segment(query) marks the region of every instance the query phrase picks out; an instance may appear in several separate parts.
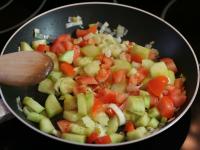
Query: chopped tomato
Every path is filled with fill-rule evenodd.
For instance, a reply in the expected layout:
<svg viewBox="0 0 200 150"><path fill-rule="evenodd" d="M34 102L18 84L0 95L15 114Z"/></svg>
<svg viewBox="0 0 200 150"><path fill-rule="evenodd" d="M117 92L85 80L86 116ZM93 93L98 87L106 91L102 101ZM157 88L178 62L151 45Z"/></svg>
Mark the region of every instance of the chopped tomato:
<svg viewBox="0 0 200 150"><path fill-rule="evenodd" d="M81 29L77 29L76 32L76 36L79 37L83 37L88 34L91 33L96 33L97 29L97 26L96 25L92 25L94 26L91 26L87 29L83 30Z"/></svg>
<svg viewBox="0 0 200 150"><path fill-rule="evenodd" d="M68 41L66 41L62 43L65 50L72 50L73 46L72 42Z"/></svg>
<svg viewBox="0 0 200 150"><path fill-rule="evenodd" d="M94 103L92 107L92 115L95 116L97 112L103 111L104 110L103 105L103 103L100 99L96 98L95 97Z"/></svg>
<svg viewBox="0 0 200 150"><path fill-rule="evenodd" d="M69 121L65 120L60 120L56 122L58 123L57 124L59 128L62 133L65 133L70 131L70 125L71 123Z"/></svg>
<svg viewBox="0 0 200 150"><path fill-rule="evenodd" d="M68 34L62 34L57 37L57 41L63 43L61 42L72 41L72 39L70 35Z"/></svg>
<svg viewBox="0 0 200 150"><path fill-rule="evenodd" d="M125 53L125 57L128 62L131 62L131 54L127 53Z"/></svg>
<svg viewBox="0 0 200 150"><path fill-rule="evenodd" d="M129 132L135 130L135 126L134 126L133 122L129 121L125 124L124 131L125 132Z"/></svg>
<svg viewBox="0 0 200 150"><path fill-rule="evenodd" d="M140 76L143 75L144 77L143 78L147 77L149 74L149 70L144 67L139 67L141 68L137 68L139 69L137 70Z"/></svg>
<svg viewBox="0 0 200 150"><path fill-rule="evenodd" d="M173 59L169 58L162 58L161 61L162 61L166 64L168 69L171 70L176 73L177 72L177 68L175 62L174 63Z"/></svg>
<svg viewBox="0 0 200 150"><path fill-rule="evenodd" d="M138 85L140 83L148 76L149 72L146 68L143 67L139 67L136 74L137 82Z"/></svg>
<svg viewBox="0 0 200 150"><path fill-rule="evenodd" d="M94 77L88 76L78 76L76 79L77 82L81 84L87 85L98 84L98 83Z"/></svg>
<svg viewBox="0 0 200 150"><path fill-rule="evenodd" d="M119 70L112 73L112 78L114 83L119 83L125 81L126 75L126 71L124 70Z"/></svg>
<svg viewBox="0 0 200 150"><path fill-rule="evenodd" d="M188 97L184 94L187 93L185 91L175 87L170 89L169 88L168 95L172 100L174 104L175 107L179 107L183 105L185 102L187 98Z"/></svg>
<svg viewBox="0 0 200 150"><path fill-rule="evenodd" d="M151 49L149 55L149 57L148 58L152 60L155 60L158 56L159 54L157 50Z"/></svg>
<svg viewBox="0 0 200 150"><path fill-rule="evenodd" d="M73 89L73 93L75 94L82 93L86 93L87 89L87 86L85 85L76 85Z"/></svg>
<svg viewBox="0 0 200 150"><path fill-rule="evenodd" d="M163 91L168 82L168 78L164 76L158 76L154 78L149 81L147 85L147 89L150 93L154 94L154 95L159 97Z"/></svg>
<svg viewBox="0 0 200 150"><path fill-rule="evenodd" d="M111 73L112 72L108 69L101 68L98 73L96 77L96 78L98 82L105 82L109 77Z"/></svg>
<svg viewBox="0 0 200 150"><path fill-rule="evenodd" d="M162 116L167 118L168 119L172 117L173 117L175 110L175 108L173 102L171 98L167 96L163 96L162 100L161 98L157 106L158 109L161 115Z"/></svg>
<svg viewBox="0 0 200 150"><path fill-rule="evenodd" d="M73 66L68 63L64 62L60 64L60 68L63 73L68 76L73 76L75 73Z"/></svg>
<svg viewBox="0 0 200 150"><path fill-rule="evenodd" d="M150 95L150 107L154 107L158 105L159 99L159 98L151 94Z"/></svg>
<svg viewBox="0 0 200 150"><path fill-rule="evenodd" d="M129 77L129 84L137 85L139 82L137 81L139 81L136 75L133 75Z"/></svg>
<svg viewBox="0 0 200 150"><path fill-rule="evenodd" d="M118 102L116 98L117 95L116 92L114 92L109 89L101 89L100 91L99 89L98 95L99 99L100 99L105 103L114 103L118 104Z"/></svg>
<svg viewBox="0 0 200 150"><path fill-rule="evenodd" d="M95 142L98 138L99 137L99 133L95 131L93 132L87 137L86 142L91 144L94 143L95 143Z"/></svg>
<svg viewBox="0 0 200 150"><path fill-rule="evenodd" d="M101 54L96 57L101 63L103 61L103 57L106 55L103 54Z"/></svg>
<svg viewBox="0 0 200 150"><path fill-rule="evenodd" d="M111 58L105 56L104 55L102 59L102 63L101 67L106 69L110 69L111 65L112 67L113 61Z"/></svg>
<svg viewBox="0 0 200 150"><path fill-rule="evenodd" d="M68 34L63 34L61 35L55 40L54 41L50 48L50 50L58 55L62 54L63 53L67 50L70 50L72 47L72 42L71 44L72 39L70 35Z"/></svg>
<svg viewBox="0 0 200 150"><path fill-rule="evenodd" d="M125 101L128 96L128 94L124 93L117 93L117 97L116 95L117 99L116 97L118 103L121 104Z"/></svg>
<svg viewBox="0 0 200 150"><path fill-rule="evenodd" d="M142 61L142 57L140 55L136 54L132 54L131 56L131 60L136 62L141 63Z"/></svg>
<svg viewBox="0 0 200 150"><path fill-rule="evenodd" d="M63 45L59 42L56 41L51 45L50 50L56 54L59 55L65 52L65 49Z"/></svg>
<svg viewBox="0 0 200 150"><path fill-rule="evenodd" d="M96 33L97 31L97 25L93 25L89 27L88 30L89 33Z"/></svg>
<svg viewBox="0 0 200 150"><path fill-rule="evenodd" d="M80 47L77 45L73 45L72 48L74 51L73 62L76 64L77 59L80 57Z"/></svg>
<svg viewBox="0 0 200 150"><path fill-rule="evenodd" d="M39 44L36 49L36 51L43 52L51 50L50 49L50 47L48 45L44 44Z"/></svg>
<svg viewBox="0 0 200 150"><path fill-rule="evenodd" d="M82 37L88 34L88 30L77 29L76 32L76 36L78 37Z"/></svg>
<svg viewBox="0 0 200 150"><path fill-rule="evenodd" d="M97 144L108 144L112 142L110 136L108 135L104 135L106 136L102 136L96 139L95 142Z"/></svg>
<svg viewBox="0 0 200 150"><path fill-rule="evenodd" d="M182 89L184 82L185 79L183 78L177 78L176 80L175 78L174 85L175 87L181 89Z"/></svg>
<svg viewBox="0 0 200 150"><path fill-rule="evenodd" d="M107 108L105 111L108 116L110 117L114 117L116 115L114 110L111 108Z"/></svg>

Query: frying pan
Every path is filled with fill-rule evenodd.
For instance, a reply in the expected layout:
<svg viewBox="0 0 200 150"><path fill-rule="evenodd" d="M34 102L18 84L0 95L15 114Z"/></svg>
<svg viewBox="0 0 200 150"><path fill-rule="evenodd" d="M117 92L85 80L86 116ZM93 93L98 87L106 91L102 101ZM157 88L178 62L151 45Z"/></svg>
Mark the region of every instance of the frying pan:
<svg viewBox="0 0 200 150"><path fill-rule="evenodd" d="M1 94L3 101L11 113L27 126L39 133L56 140L82 146L95 146L99 147L103 146L115 146L131 144L153 137L162 132L167 132L167 129L176 123L188 110L192 104L198 91L199 83L199 68L196 56L192 48L185 38L171 25L158 17L150 13L140 9L124 5L118 4L98 2L89 2L85 3L80 3L64 6L50 10L33 18L18 29L10 38L3 49L1 54L10 53L16 51L21 40L24 40L30 42L33 40L32 32L35 28L39 28L41 32L55 37L63 33L72 33L77 28L75 27L66 30L65 25L69 16L75 16L80 15L83 20L84 26L98 21L103 22L108 21L112 29L115 28L119 23L128 29L128 35L124 38L137 43L143 45L151 41L155 41L154 47L159 50L160 56L173 58L178 67L179 72L183 73L187 80L186 81L187 100L177 113L174 120L167 123L167 125L161 129L143 138L137 140L124 142L117 144L100 145L84 144L80 144L64 140L42 132L32 123L27 120L22 112L17 108L16 99L17 96L23 97L27 95L31 96L36 99L42 104L44 104L43 98L45 99L44 95L38 92L37 91L37 86L19 88L1 85Z"/></svg>

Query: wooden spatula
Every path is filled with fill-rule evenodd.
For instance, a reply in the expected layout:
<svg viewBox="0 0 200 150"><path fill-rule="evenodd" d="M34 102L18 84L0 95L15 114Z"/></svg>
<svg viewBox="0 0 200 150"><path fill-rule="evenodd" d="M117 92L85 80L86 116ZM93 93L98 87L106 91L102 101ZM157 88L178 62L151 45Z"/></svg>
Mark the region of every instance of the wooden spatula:
<svg viewBox="0 0 200 150"><path fill-rule="evenodd" d="M7 54L0 56L0 84L4 84L14 86L27 86L36 84L43 80L51 71L53 67L53 63L50 57L42 53L36 52L31 52L23 51L21 52L16 52Z"/></svg>

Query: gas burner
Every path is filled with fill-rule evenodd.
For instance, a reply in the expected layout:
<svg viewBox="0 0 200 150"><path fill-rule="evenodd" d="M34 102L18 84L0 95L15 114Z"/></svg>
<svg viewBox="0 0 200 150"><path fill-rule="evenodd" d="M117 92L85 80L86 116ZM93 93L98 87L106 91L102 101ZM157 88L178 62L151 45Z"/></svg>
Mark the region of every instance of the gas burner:
<svg viewBox="0 0 200 150"><path fill-rule="evenodd" d="M4 20L4 22L0 24L0 34L2 34L12 30L18 27L37 14L42 8L46 2L46 0L38 1L32 1L24 2L26 1L8 0L1 0L0 5L0 20Z"/></svg>

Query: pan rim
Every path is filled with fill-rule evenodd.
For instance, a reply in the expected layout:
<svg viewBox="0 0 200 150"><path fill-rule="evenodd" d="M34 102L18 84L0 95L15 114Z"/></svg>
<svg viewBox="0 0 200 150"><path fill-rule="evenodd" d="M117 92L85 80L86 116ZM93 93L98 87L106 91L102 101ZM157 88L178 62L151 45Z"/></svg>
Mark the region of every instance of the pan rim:
<svg viewBox="0 0 200 150"><path fill-rule="evenodd" d="M84 2L80 3L76 3L62 6L51 9L40 14L36 16L28 21L15 31L12 35L8 40L5 45L1 53L2 56L7 46L15 35L28 24L40 17L46 14L62 9L75 6L84 5L107 5L118 6L127 8L132 9L134 10L150 16L158 20L162 23L163 23L169 27L181 37L184 43L185 42L186 43L192 53L196 64L197 72L197 81L196 88L192 97L189 103L182 113L171 122L167 125L155 132L140 139L129 141L124 142L115 144L88 144L86 143L82 144L75 142L70 141L59 138L52 135L50 135L39 130L38 128L34 127L28 123L20 117L19 117L17 113L15 113L12 109L7 103L4 97L1 87L0 88L0 94L4 103L12 114L17 118L23 123L35 131L52 139L54 139L62 142L76 145L81 146L101 147L108 147L121 146L136 143L147 139L159 134L160 133L166 130L176 123L188 110L191 106L194 101L198 91L199 87L199 79L200 81L199 74L199 64L195 53L192 47L183 35L174 27L166 21L159 17L145 10L135 7L122 4L119 4L107 2Z"/></svg>

